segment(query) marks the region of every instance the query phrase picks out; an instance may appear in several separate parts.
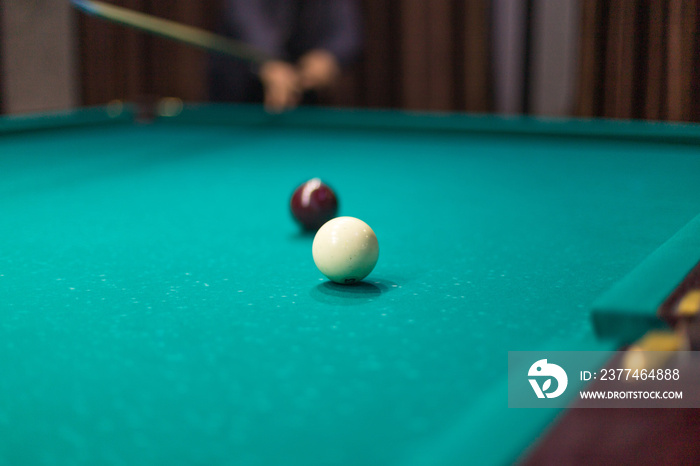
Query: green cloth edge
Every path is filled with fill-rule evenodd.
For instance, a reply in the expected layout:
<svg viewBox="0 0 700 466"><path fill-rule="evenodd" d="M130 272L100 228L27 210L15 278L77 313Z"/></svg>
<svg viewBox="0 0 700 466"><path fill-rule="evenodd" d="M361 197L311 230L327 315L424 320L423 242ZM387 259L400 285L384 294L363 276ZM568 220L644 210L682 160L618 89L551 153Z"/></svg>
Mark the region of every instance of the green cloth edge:
<svg viewBox="0 0 700 466"><path fill-rule="evenodd" d="M505 407L505 417L498 412L494 412L494 407L507 406L508 398L508 377L504 378L489 388L474 404L475 408L453 425L448 427L438 435L425 442L419 443L407 452L404 459L398 463L402 466L422 466L428 464L440 466L463 466L467 458L474 464L515 464L527 458L538 445L538 440L545 437L569 408L546 408L526 409ZM610 340L595 340L584 338L582 339L553 340L529 351L561 351L563 347L568 351L585 351L588 355L592 366L603 367L619 349L616 343ZM565 395L570 404L576 403L577 392L589 383L572 379L571 387Z"/></svg>
<svg viewBox="0 0 700 466"><path fill-rule="evenodd" d="M668 326L657 315L658 309L684 279L700 261L700 215L698 215L655 251L627 275L594 302L592 312L593 325L597 336L604 338L616 338L622 343L629 343L637 339L649 330Z"/></svg>
<svg viewBox="0 0 700 466"><path fill-rule="evenodd" d="M497 115L399 111L398 110L319 108L305 107L278 114L269 114L260 105L242 104L186 104L179 115L159 118L175 123L228 124L240 124L270 126L311 127L344 129L431 131L448 131L559 137L591 137L607 139L651 141L700 145L700 124L627 120L566 118L544 118L525 116L501 116Z"/></svg>
<svg viewBox="0 0 700 466"><path fill-rule="evenodd" d="M321 108L305 107L279 114L272 114L265 111L262 106L253 104L228 104L190 103L185 105L181 113L174 116L158 116L157 120L173 123L202 124L240 124L270 126L344 128L376 130L449 131L560 137L592 137L625 140L652 141L700 145L700 124L652 121L585 118L547 118L541 117L425 112L378 109ZM111 105L32 114L8 115L0 116L0 134L16 132L95 124L134 122L136 110L134 104L124 103L122 108Z"/></svg>
<svg viewBox="0 0 700 466"><path fill-rule="evenodd" d="M118 123L129 123L134 121L134 107L130 104L124 104L120 106L103 106L33 114L3 115L0 119L0 134L7 134L30 131L56 129L79 126Z"/></svg>

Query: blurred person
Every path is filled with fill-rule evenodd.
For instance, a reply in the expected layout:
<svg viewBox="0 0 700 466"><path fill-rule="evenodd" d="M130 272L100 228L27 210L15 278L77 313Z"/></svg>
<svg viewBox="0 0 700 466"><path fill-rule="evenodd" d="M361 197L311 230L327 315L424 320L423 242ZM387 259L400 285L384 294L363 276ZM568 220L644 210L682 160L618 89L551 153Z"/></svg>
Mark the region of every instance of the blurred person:
<svg viewBox="0 0 700 466"><path fill-rule="evenodd" d="M224 11L220 30L223 34L251 45L276 58L258 65L217 55L212 57L210 67L210 96L212 100L232 102L263 102L268 111L277 112L292 108L301 103L314 103L320 90L330 87L338 78L342 68L352 62L359 53L361 45L361 32L359 7L356 0L224 0Z"/></svg>

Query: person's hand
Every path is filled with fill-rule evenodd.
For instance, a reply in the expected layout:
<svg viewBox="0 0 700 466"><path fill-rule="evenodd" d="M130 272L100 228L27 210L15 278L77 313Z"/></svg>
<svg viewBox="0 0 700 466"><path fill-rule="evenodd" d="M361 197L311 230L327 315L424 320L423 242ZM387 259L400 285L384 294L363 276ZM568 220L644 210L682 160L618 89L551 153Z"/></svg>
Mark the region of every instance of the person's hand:
<svg viewBox="0 0 700 466"><path fill-rule="evenodd" d="M336 59L330 52L320 49L316 49L308 52L299 59L298 66L301 87L305 90L316 90L329 87L333 84L340 74L340 67Z"/></svg>
<svg viewBox="0 0 700 466"><path fill-rule="evenodd" d="M259 71L259 76L263 85L264 91L264 104L266 109L271 112L278 113L296 106L300 101L302 89L300 83L300 76L295 67L286 62L278 60L272 60L263 64Z"/></svg>

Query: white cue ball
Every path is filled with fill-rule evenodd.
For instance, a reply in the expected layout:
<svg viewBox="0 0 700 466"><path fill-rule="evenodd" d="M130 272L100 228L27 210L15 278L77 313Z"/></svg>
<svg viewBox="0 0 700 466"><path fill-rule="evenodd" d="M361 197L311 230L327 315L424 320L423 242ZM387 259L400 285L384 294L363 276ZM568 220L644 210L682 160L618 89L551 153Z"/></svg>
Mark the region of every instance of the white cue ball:
<svg viewBox="0 0 700 466"><path fill-rule="evenodd" d="M314 261L319 270L332 281L342 284L353 284L365 278L373 269L377 263L379 251L377 238L374 232L365 222L353 217L337 217L327 222L318 230L313 241L312 252Z"/></svg>

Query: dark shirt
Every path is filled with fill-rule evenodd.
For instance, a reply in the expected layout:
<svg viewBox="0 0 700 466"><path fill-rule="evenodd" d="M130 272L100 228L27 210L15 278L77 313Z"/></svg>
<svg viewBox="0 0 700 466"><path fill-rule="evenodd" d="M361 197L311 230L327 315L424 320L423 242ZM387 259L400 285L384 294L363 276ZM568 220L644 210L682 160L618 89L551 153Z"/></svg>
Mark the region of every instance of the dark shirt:
<svg viewBox="0 0 700 466"><path fill-rule="evenodd" d="M353 0L225 0L220 33L242 41L261 49L274 57L293 62L312 49L324 49L333 54L342 66L350 63L359 53L361 41L360 20L357 1ZM253 66L245 62L222 56L212 56L210 70L210 96L212 100L227 101L253 102L262 100L262 89Z"/></svg>

